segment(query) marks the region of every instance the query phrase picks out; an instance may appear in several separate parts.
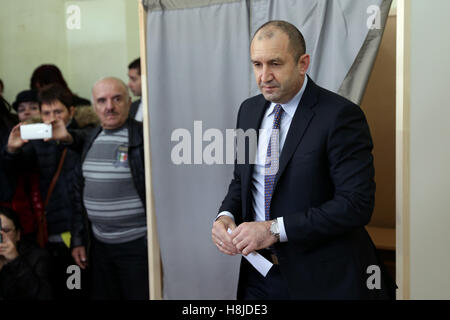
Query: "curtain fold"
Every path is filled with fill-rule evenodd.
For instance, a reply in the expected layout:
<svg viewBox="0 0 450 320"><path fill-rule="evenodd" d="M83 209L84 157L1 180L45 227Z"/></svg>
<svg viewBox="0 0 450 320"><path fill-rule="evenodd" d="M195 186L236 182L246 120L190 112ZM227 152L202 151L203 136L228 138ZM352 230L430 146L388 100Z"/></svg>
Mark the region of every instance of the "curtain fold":
<svg viewBox="0 0 450 320"><path fill-rule="evenodd" d="M233 165L209 165L195 157L210 143L202 141L208 129L219 129L222 133L227 128L234 128L239 103L248 96L250 84L248 50L249 45L248 30L248 13L246 3L239 1L197 8L149 11L147 19L148 81L152 168L156 215L163 268L164 299L235 299L239 258L230 258L220 254L211 241L211 227L232 175ZM176 129L186 129L191 136L186 138L191 148L190 164L175 164L172 160L172 150L183 139L171 141L173 134L185 132ZM194 121L197 125L194 131Z"/></svg>

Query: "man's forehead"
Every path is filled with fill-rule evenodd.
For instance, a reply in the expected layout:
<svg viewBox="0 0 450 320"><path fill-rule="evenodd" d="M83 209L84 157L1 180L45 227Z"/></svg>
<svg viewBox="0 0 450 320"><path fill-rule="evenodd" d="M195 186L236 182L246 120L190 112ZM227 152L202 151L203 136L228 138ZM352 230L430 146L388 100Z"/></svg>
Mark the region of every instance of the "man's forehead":
<svg viewBox="0 0 450 320"><path fill-rule="evenodd" d="M111 80L105 80L96 84L93 88L93 95L96 97L100 97L112 95L125 94L126 92L126 88L124 88L122 84L117 81Z"/></svg>
<svg viewBox="0 0 450 320"><path fill-rule="evenodd" d="M130 74L128 75L132 75L139 76L139 74L138 69L131 68L128 73Z"/></svg>
<svg viewBox="0 0 450 320"><path fill-rule="evenodd" d="M47 109L51 109L66 108L59 100L55 100L49 103L43 103L41 104L41 108L42 110Z"/></svg>
<svg viewBox="0 0 450 320"><path fill-rule="evenodd" d="M251 54L259 54L263 53L267 54L271 53L273 54L278 53L278 54L286 52L289 48L289 39L287 35L277 30L273 36L269 37L264 36L260 37L258 36L259 32L255 36L251 44Z"/></svg>

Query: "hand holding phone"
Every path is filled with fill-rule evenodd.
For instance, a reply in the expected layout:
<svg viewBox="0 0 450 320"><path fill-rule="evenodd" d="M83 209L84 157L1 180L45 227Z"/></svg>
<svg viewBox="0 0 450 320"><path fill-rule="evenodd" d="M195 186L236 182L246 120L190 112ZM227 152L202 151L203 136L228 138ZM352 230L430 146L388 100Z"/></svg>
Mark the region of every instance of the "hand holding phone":
<svg viewBox="0 0 450 320"><path fill-rule="evenodd" d="M20 128L21 138L22 140L43 139L48 139L52 137L52 125L50 124L41 123L37 123L35 124L31 124L21 125Z"/></svg>

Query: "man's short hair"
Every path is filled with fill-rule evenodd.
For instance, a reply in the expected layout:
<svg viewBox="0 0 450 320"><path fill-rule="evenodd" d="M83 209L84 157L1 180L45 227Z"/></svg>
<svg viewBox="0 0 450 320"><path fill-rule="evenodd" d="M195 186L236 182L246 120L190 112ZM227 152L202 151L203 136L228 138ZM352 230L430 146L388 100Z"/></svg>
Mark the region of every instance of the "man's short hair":
<svg viewBox="0 0 450 320"><path fill-rule="evenodd" d="M57 83L56 83L45 86L40 89L38 96L39 105L40 109L43 103L47 104L51 104L57 101L59 101L69 110L70 107L73 106L73 97L69 90L68 90L63 86Z"/></svg>
<svg viewBox="0 0 450 320"><path fill-rule="evenodd" d="M141 74L141 70L140 57L134 60L128 65L128 69L137 69L138 71L139 76Z"/></svg>
<svg viewBox="0 0 450 320"><path fill-rule="evenodd" d="M260 30L261 34L257 37L266 38L271 38L273 35L271 28L275 28L280 30L288 36L289 40L289 45L293 55L295 61L298 62L299 58L306 52L306 44L303 36L301 32L292 24L286 21L280 20L273 20L267 22L258 28L254 35L252 39L253 40Z"/></svg>

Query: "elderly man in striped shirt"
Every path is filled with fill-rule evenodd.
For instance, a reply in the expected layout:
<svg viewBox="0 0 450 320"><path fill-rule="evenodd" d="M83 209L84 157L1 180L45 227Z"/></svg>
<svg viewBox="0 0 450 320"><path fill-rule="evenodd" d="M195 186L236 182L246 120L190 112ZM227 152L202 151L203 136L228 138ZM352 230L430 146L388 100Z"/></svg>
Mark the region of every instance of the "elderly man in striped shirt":
<svg viewBox="0 0 450 320"><path fill-rule="evenodd" d="M75 148L82 148L82 164L77 173L78 178L73 195L77 213L73 220L71 245L73 258L81 268L86 268L88 261L92 268L92 299L149 299L148 282L147 238L145 196L144 163L142 124L128 117L131 101L126 84L115 78L105 78L95 83L92 92L94 110L100 119L101 125L89 132L66 131L54 123L54 137L71 144Z"/></svg>

